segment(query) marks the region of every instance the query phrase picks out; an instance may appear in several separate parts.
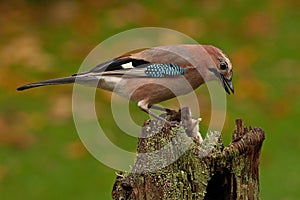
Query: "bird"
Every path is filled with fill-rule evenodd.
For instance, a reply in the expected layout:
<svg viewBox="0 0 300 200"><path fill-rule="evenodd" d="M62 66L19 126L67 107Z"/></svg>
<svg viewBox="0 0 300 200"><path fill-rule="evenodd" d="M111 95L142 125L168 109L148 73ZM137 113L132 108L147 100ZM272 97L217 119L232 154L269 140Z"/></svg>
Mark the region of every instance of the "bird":
<svg viewBox="0 0 300 200"><path fill-rule="evenodd" d="M155 105L159 103L191 92L206 82L216 80L220 82L227 94L234 94L234 88L232 82L232 65L229 59L222 50L212 45L190 44L174 44L172 45L158 46L144 49L131 53L127 53L118 57L113 58L97 65L89 71L75 74L68 77L47 80L26 84L17 88L18 92L24 90L31 88L49 85L54 85L75 83L95 87L114 92L136 103L140 109L157 119L162 120L167 123L171 123L155 113L149 108L164 111L171 110Z"/></svg>

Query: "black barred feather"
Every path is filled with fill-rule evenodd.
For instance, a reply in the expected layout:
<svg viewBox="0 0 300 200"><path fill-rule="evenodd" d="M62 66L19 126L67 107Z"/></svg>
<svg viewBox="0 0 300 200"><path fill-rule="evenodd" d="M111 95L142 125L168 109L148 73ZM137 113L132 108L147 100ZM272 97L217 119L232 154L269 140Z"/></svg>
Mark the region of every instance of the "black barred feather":
<svg viewBox="0 0 300 200"><path fill-rule="evenodd" d="M184 73L186 69L173 64L151 64L146 67L145 74L150 77L156 78L160 78L167 77L176 76L184 74Z"/></svg>

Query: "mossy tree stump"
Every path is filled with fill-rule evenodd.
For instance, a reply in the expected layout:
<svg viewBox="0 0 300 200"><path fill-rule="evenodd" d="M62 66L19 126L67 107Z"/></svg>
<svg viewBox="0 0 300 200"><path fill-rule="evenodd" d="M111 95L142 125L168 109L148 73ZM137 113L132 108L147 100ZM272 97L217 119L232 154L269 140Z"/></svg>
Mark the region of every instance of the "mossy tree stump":
<svg viewBox="0 0 300 200"><path fill-rule="evenodd" d="M133 200L156 199L203 199L207 200L230 199L259 199L259 159L261 147L264 139L264 133L262 129L256 128L245 128L241 119L236 119L236 130L234 130L231 144L225 147L222 142L221 135L217 132L212 132L200 143L186 134L187 129L179 126L165 126L162 122L154 120L147 123L143 126L141 136L138 143L138 152L137 159L130 173L119 172L116 178L112 193L113 199L123 200L128 199ZM180 121L181 111L168 116L173 120Z"/></svg>

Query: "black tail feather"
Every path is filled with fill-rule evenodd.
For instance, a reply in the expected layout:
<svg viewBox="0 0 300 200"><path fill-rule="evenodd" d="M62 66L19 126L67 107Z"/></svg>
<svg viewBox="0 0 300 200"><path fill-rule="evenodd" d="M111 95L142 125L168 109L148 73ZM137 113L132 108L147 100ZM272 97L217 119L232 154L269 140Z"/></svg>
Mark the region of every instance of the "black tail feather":
<svg viewBox="0 0 300 200"><path fill-rule="evenodd" d="M53 79L37 82L32 83L21 86L16 89L19 91L20 91L36 87L44 86L48 85L52 85L65 84L74 83L76 78L76 76L70 76L72 77L67 77L63 78Z"/></svg>

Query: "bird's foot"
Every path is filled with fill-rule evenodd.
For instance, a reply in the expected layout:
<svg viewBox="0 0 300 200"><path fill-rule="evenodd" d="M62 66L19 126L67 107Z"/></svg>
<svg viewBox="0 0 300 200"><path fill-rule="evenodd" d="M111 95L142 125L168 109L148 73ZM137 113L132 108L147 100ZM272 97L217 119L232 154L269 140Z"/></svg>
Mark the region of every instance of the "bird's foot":
<svg viewBox="0 0 300 200"><path fill-rule="evenodd" d="M150 115L155 118L161 121L165 124L171 127L178 125L179 125L179 122L174 120L171 119L173 118L168 119L164 118L170 115L163 114L159 116L154 113L153 114L150 110L149 115Z"/></svg>
<svg viewBox="0 0 300 200"><path fill-rule="evenodd" d="M202 119L201 118L195 119L193 119L191 115L192 115L190 109L186 107L181 109L181 113L182 119L181 124L185 129L188 136L193 138L200 143L202 143L203 140L201 135L199 131L199 123L200 123Z"/></svg>

